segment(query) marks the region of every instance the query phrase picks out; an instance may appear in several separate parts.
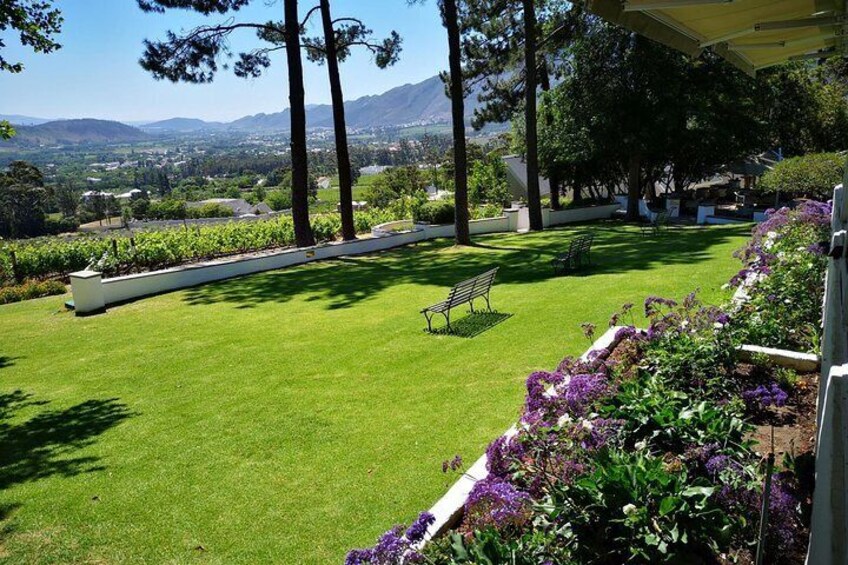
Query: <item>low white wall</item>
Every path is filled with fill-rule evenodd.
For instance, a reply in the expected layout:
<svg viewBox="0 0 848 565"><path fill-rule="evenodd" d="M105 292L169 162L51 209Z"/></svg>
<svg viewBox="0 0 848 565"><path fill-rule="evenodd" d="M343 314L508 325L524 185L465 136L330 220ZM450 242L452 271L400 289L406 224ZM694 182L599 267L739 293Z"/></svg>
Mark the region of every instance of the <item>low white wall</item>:
<svg viewBox="0 0 848 565"><path fill-rule="evenodd" d="M550 225L554 226L572 223L577 223L610 218L621 206L618 202L611 204L585 207L581 208L567 209L555 211L550 210Z"/></svg>
<svg viewBox="0 0 848 565"><path fill-rule="evenodd" d="M430 225L412 224L407 220L375 226L372 231L374 237L348 242L333 242L313 247L252 254L248 257L226 258L156 271L102 279L100 273L87 271L71 274L75 311L79 314L100 312L108 305L147 296L255 273L297 265L317 260L349 255L365 254L394 248L429 239L455 236L454 225ZM471 235L505 232L510 231L513 214L506 214L502 217L473 220L468 224ZM412 227L405 231L392 231L405 227Z"/></svg>
<svg viewBox="0 0 848 565"><path fill-rule="evenodd" d="M299 249L291 249L263 254L256 254L246 258L229 258L145 273L135 274L102 280L103 296L105 305L130 300L136 298L189 287L205 283L301 264L321 259L375 252L413 243L423 239L421 232L401 232L383 237L362 239L350 242L334 242L324 245ZM78 313L87 313L85 305L77 303L75 294L75 308Z"/></svg>

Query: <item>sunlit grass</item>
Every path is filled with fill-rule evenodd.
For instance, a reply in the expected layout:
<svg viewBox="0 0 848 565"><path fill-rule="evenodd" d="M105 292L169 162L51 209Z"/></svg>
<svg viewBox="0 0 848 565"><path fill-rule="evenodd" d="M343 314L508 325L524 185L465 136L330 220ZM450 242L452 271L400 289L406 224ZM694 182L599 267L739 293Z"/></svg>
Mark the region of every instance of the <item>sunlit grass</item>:
<svg viewBox="0 0 848 565"><path fill-rule="evenodd" d="M386 253L316 263L175 292L113 308L103 315L79 318L62 310L63 296L0 307L0 561L14 563L101 562L338 563L350 547L366 545L392 524L408 521L442 495L452 478L441 473L440 462L458 453L470 462L513 421L521 405L524 377L533 370L553 368L563 356L581 353L588 345L578 325L585 320L605 327L610 314L626 301L638 303L650 294L679 297L699 286L705 300L724 300L720 286L739 268L730 253L744 243L747 227L688 228L657 238L642 238L634 229L612 224L548 231L538 234L477 237L475 248L455 248L447 241L430 242ZM491 296L498 323L469 321L465 337L428 334L420 308L444 298L450 285L495 265L501 268ZM554 278L548 261L576 231L596 230L594 266L572 276Z"/></svg>

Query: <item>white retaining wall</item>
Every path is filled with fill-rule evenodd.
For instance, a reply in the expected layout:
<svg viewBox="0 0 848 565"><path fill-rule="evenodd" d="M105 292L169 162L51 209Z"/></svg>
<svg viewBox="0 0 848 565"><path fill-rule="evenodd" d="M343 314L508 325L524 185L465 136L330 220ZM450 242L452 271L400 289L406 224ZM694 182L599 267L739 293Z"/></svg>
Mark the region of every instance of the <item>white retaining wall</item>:
<svg viewBox="0 0 848 565"><path fill-rule="evenodd" d="M548 210L548 220L544 227L591 221L611 218L613 215L621 206L618 202L611 204L601 205L579 208L559 210Z"/></svg>
<svg viewBox="0 0 848 565"><path fill-rule="evenodd" d="M816 472L816 484L814 492L810 543L807 558L807 565L843 565L848 563L848 485L845 480L848 475L848 266L846 262L848 238L848 198L842 184L834 189L832 224L831 256L827 268L823 312L822 365L817 407Z"/></svg>
<svg viewBox="0 0 848 565"><path fill-rule="evenodd" d="M375 226L371 237L349 242L333 242L308 248L289 249L265 253L255 253L245 257L233 257L150 272L103 279L100 273L93 271L81 271L70 275L75 311L79 314L102 312L106 306L142 297L199 285L206 283L305 263L317 260L349 255L366 254L398 247L425 240L443 237L453 237L455 230L454 225L414 225L411 230L392 232L392 228L411 225L408 220ZM502 217L470 221L469 228L471 235L514 231L517 224L517 210L507 210Z"/></svg>

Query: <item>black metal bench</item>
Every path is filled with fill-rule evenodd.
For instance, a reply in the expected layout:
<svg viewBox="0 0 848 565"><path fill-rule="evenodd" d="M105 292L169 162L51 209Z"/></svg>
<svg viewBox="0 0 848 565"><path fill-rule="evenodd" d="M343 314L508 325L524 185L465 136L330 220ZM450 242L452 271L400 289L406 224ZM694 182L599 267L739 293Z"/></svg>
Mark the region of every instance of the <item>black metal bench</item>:
<svg viewBox="0 0 848 565"><path fill-rule="evenodd" d="M467 302L474 313L474 299L482 298L486 301L487 309L491 311L489 293L498 269L497 267L470 279L460 282L453 286L445 300L421 310L427 320L428 330L432 332L432 319L435 314L442 314L446 319L448 331L452 331L450 323L450 310Z"/></svg>
<svg viewBox="0 0 848 565"><path fill-rule="evenodd" d="M656 235L668 228L670 217L667 211L660 211L648 222L641 225L642 235Z"/></svg>
<svg viewBox="0 0 848 565"><path fill-rule="evenodd" d="M569 270L578 268L586 264L591 264L591 249L593 242L594 234L587 234L575 237L571 241L567 252L556 256L551 262L555 275L560 274L564 274Z"/></svg>

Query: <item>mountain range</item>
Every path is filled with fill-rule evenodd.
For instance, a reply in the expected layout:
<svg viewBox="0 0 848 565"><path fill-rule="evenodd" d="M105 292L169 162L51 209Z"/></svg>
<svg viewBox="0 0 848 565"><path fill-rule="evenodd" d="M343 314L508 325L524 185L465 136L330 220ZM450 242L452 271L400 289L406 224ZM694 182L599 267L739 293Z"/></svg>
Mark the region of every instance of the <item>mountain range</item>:
<svg viewBox="0 0 848 565"><path fill-rule="evenodd" d="M365 96L345 103L346 121L349 128L392 127L445 123L450 121L450 100L446 97L443 83L438 75L419 83L402 85L378 95ZM287 109L277 113L249 115L227 123L206 121L190 118L175 118L141 125L142 129L148 131L179 131L183 132L209 130L259 131L265 132L288 131L290 122L290 113ZM307 128L331 128L333 124L332 106L324 104L307 106ZM467 117L471 115L475 106L476 96L472 96L467 105Z"/></svg>
<svg viewBox="0 0 848 565"><path fill-rule="evenodd" d="M218 131L261 132L267 133L288 131L290 127L290 113L288 109L276 113L248 115L230 122L206 121L194 118L178 117L147 123L130 125L101 120L64 120L52 121L25 116L0 114L0 118L19 125L15 144L126 142L145 138L146 134L206 132ZM345 103L347 126L353 128L398 127L449 123L451 112L450 102L440 77L435 76L416 84L408 84L393 88L381 94L365 96ZM328 105L309 105L307 109L307 128L329 128L333 126L332 106ZM470 117L476 105L476 92L466 100L466 116Z"/></svg>

